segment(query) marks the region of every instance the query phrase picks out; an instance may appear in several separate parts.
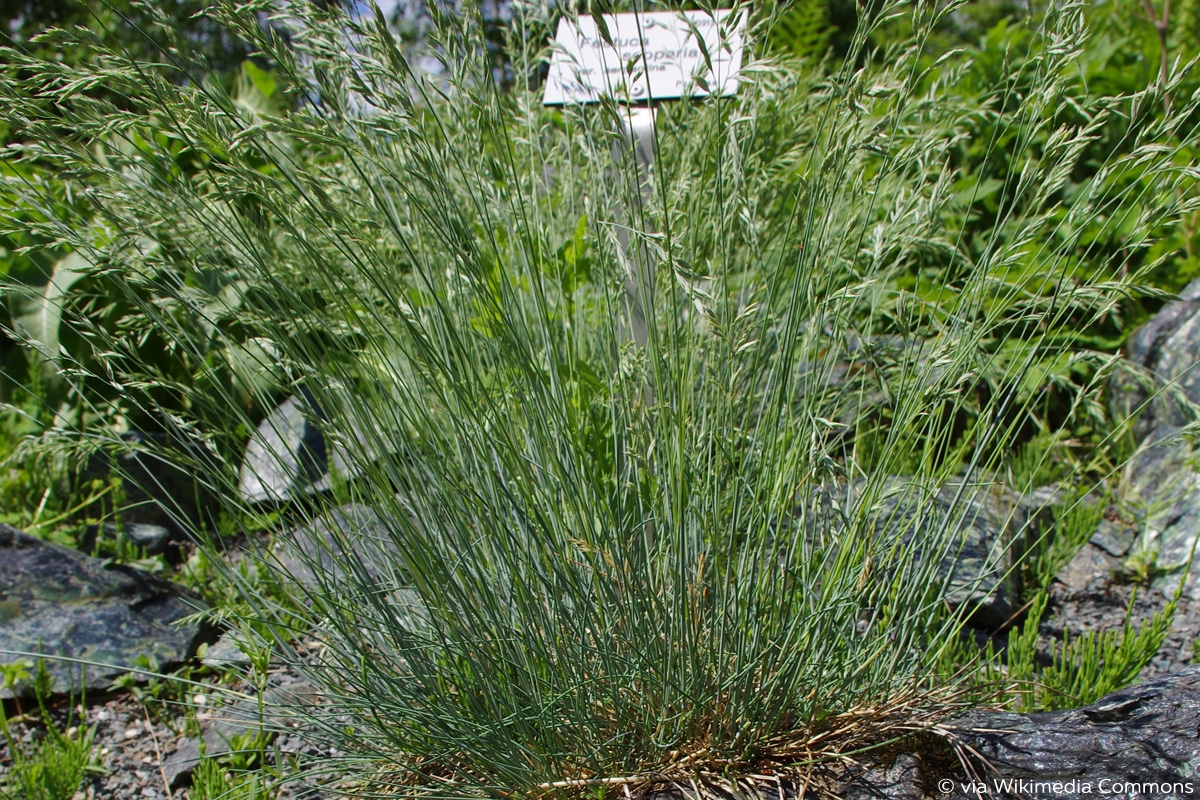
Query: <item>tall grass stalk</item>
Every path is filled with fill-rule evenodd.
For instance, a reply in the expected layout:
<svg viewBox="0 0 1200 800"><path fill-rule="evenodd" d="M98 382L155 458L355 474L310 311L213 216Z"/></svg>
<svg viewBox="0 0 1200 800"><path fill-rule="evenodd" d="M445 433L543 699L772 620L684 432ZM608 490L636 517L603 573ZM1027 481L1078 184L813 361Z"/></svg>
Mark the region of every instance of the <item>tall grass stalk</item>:
<svg viewBox="0 0 1200 800"><path fill-rule="evenodd" d="M648 197L631 156L621 158L618 104L544 110L537 89L500 93L476 19L442 16L428 48L440 70L415 70L378 14L352 19L305 4L219 3L211 12L252 44L286 102L197 80L183 87L110 53L81 73L8 52L0 116L24 134L7 155L48 169L73 192L64 205L39 180L10 174L4 191L47 243L85 255L91 280L63 313L87 348L55 357L58 369L121 409L213 443L230 467L207 476L238 511L232 452L281 391L305 389L328 441L348 450L357 476L338 492L377 511L385 527L339 533L346 551L282 599L241 582L254 616L315 631L324 648L304 668L329 702L305 710L312 728L378 774L378 790L455 797L533 792L615 777L719 775L799 763L932 719L948 694L933 672L971 609L946 610L965 514L994 490L1012 447L1049 391L1071 390L1069 416L1100 415L1100 377L1083 386L1061 378L1077 362L1106 367L1103 356L1070 350L1074 330L1112 313L1139 284L1147 236L1192 206L1193 168L1176 164L1170 144L1194 116L1195 101L1180 96L1167 119L1147 118L1158 88L1130 97L1091 97L1073 65L1086 39L1082 2L1055 3L1004 85L969 101L952 90L966 66L927 59L922 44L953 4L885 2L861 24L844 65L830 73L752 58L739 96L662 107ZM983 256L971 261L954 221L980 187L959 186L957 150L982 120L997 123L1012 159ZM510 43L517 83L537 77L550 12L517 3ZM632 343L624 292L634 246L651 260L646 345ZM1133 144L1083 187L1070 182L1101 125L1127 124ZM870 42L884 24L911 29L906 41L879 53ZM174 373L146 360L147 342L170 351ZM879 720L839 739L831 733L849 718ZM299 503L294 516L320 517L320 505ZM952 510L934 501L953 478ZM989 570L1010 570L1008 554L995 552Z"/></svg>

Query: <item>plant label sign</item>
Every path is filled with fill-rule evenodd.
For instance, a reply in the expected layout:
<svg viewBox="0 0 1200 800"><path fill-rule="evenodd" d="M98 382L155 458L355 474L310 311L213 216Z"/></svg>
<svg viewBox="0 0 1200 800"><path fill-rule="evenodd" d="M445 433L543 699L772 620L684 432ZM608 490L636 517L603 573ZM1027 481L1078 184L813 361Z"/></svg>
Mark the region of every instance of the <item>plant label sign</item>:
<svg viewBox="0 0 1200 800"><path fill-rule="evenodd" d="M701 11L629 13L602 16L599 21L591 16L580 16L577 22L560 19L544 97L544 105L593 103L608 95L622 102L645 103L666 99L735 94L744 50L746 12L726 9L711 12Z"/></svg>

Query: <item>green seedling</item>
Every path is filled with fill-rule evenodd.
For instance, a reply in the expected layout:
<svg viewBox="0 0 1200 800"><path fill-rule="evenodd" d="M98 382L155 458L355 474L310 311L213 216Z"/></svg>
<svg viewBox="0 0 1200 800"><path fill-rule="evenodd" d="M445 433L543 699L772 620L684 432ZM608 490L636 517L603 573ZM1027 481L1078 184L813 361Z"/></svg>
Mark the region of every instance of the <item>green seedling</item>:
<svg viewBox="0 0 1200 800"><path fill-rule="evenodd" d="M193 771L192 784L189 796L191 800L272 800L277 794L262 774L240 772L225 763L221 759L203 758Z"/></svg>
<svg viewBox="0 0 1200 800"><path fill-rule="evenodd" d="M2 705L0 705L0 730L8 746L10 763L7 773L0 781L0 797L4 800L71 800L86 776L96 765L94 742L95 727L72 726L69 721L65 731L53 723L47 701L54 684L43 664L39 660L33 679L33 689L45 734L41 741L26 742L15 735ZM29 674L22 670L5 670L4 687L11 689Z"/></svg>

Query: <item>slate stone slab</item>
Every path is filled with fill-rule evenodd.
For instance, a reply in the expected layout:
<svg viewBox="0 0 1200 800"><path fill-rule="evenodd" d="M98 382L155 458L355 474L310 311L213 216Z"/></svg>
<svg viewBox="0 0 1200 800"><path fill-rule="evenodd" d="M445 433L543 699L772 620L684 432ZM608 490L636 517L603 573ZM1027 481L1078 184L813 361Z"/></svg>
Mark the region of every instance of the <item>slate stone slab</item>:
<svg viewBox="0 0 1200 800"><path fill-rule="evenodd" d="M1091 543L1114 557L1153 559L1155 570L1154 588L1167 598L1175 594L1200 536L1200 451L1179 434L1179 428L1194 417L1188 403L1200 403L1200 278L1187 286L1177 301L1169 304L1132 336L1127 347L1127 360L1151 373L1151 385L1118 372L1110 388L1115 415L1122 417L1146 402L1154 389L1167 389L1148 403L1136 421L1134 435L1143 441L1142 448L1128 465L1122 487L1122 506L1136 517L1136 534L1131 538L1124 532L1098 530ZM1200 601L1200 560L1192 560L1186 577L1185 594L1190 601Z"/></svg>
<svg viewBox="0 0 1200 800"><path fill-rule="evenodd" d="M947 583L946 601L953 609L965 604L970 610L969 623L983 629L996 629L1009 621L1017 610L1014 600L1020 591L1009 570L1016 554L1030 537L1041 505L1027 507L1020 495L998 486L947 484L923 502L918 498L925 490L905 486L902 479L893 479L889 491L881 502L875 524L881 536L900 537L904 545L924 541L943 541L946 547L935 554L941 558L938 575ZM918 552L913 568L918 568L926 556Z"/></svg>
<svg viewBox="0 0 1200 800"><path fill-rule="evenodd" d="M1110 694L1093 705L1071 711L1025 714L990 711L972 712L945 725L950 738L945 748L926 747L849 778L838 795L849 799L931 797L977 800L981 797L1070 800L1108 796L1130 798L1188 798L1200 796L1200 669L1195 667ZM960 745L966 758L975 762L977 773L987 793L968 788L968 777L958 764L949 743Z"/></svg>
<svg viewBox="0 0 1200 800"><path fill-rule="evenodd" d="M323 581L327 583L344 583L351 573L371 581L399 581L397 574L397 550L387 523L372 509L362 504L348 504L331 510L308 524L296 527L277 537L275 541L275 562L290 579L299 584L312 587Z"/></svg>
<svg viewBox="0 0 1200 800"><path fill-rule="evenodd" d="M239 473L239 492L243 500L250 502L282 502L292 498L320 493L331 488L331 470L346 478L358 477L363 459L369 460L374 452L367 437L357 431L353 437L361 458L355 460L344 446L328 442L321 428L324 413L312 393L302 392L301 396L289 397L262 421L248 444Z"/></svg>
<svg viewBox="0 0 1200 800"><path fill-rule="evenodd" d="M276 574L295 594L298 601L311 608L314 599L328 597L340 604L352 603L357 592L376 596L381 591L385 593L397 619L406 619L415 630L427 620L427 611L415 590L408 588L393 530L385 519L369 507L359 504L349 504L329 511L309 524L299 526L276 537L271 559Z"/></svg>
<svg viewBox="0 0 1200 800"><path fill-rule="evenodd" d="M206 666L222 669L242 669L250 667L252 663L234 632L227 632L201 650L200 655L201 663Z"/></svg>
<svg viewBox="0 0 1200 800"><path fill-rule="evenodd" d="M113 666L106 668L88 666L86 670L87 689L110 689L114 678L138 666L139 656L147 656L165 669L184 661L194 652L204 632L196 625L178 626L174 623L204 607L201 601L183 596L179 587L134 568L113 565L71 549L47 543L7 525L0 525L0 652L0 663L11 663L19 659L12 651L33 652L83 659ZM45 663L60 692L80 686L83 673L79 666L47 658Z"/></svg>
<svg viewBox="0 0 1200 800"><path fill-rule="evenodd" d="M325 474L326 451L324 439L317 427L310 424L302 403L297 397L290 397L258 425L256 433L249 441L240 471L239 490L243 499L252 502L273 501L278 502L290 498L294 491L303 494L318 491Z"/></svg>
<svg viewBox="0 0 1200 800"><path fill-rule="evenodd" d="M1023 715L998 712L976 712L948 725L959 741L965 743L1001 773L1013 776L1069 779L1172 782L1191 779L1195 788L1183 796L1200 796L1200 782L1195 778L1200 765L1200 668L1191 668L1110 694L1093 705L1074 710ZM1133 792L1134 796L1169 796L1172 792ZM1051 792L1034 792L1033 796L1049 796Z"/></svg>
<svg viewBox="0 0 1200 800"><path fill-rule="evenodd" d="M1108 519L1102 519L1090 540L1090 544L1098 548L1109 555L1118 558L1126 556L1130 551L1135 543L1137 536L1137 530L1135 526Z"/></svg>
<svg viewBox="0 0 1200 800"><path fill-rule="evenodd" d="M1137 531L1121 555L1128 558L1148 550L1153 553L1157 576L1153 587L1167 597L1174 596L1200 533L1200 455L1189 442L1169 435L1147 441L1129 465L1123 487L1125 507L1137 518ZM1191 563L1184 593L1192 600L1200 600L1200 558ZM1125 543L1110 541L1107 531L1101 530L1096 544L1111 552L1111 546Z"/></svg>
<svg viewBox="0 0 1200 800"><path fill-rule="evenodd" d="M1156 389L1173 384L1180 393L1193 403L1200 402L1200 370L1192 369L1200 360L1200 278L1188 285L1180 294L1180 299L1167 305L1154 317L1136 331L1127 344L1126 352L1129 361L1149 372L1155 380L1150 385L1128 373L1117 372L1111 385L1111 402L1116 419L1124 418L1142 406ZM1169 430L1185 423L1189 417L1181 403L1166 393L1160 395L1146 406L1135 423L1133 431L1139 441L1153 435L1155 431Z"/></svg>
<svg viewBox="0 0 1200 800"><path fill-rule="evenodd" d="M1200 533L1200 479L1191 445L1175 436L1164 435L1146 440L1118 485L1117 503L1108 510L1089 540L1056 575L1047 612L1040 625L1039 658L1050 659L1051 646L1058 646L1068 630L1073 637L1091 631L1121 630L1127 621L1137 629L1163 610L1186 576L1187 581L1163 645L1141 672L1144 678L1180 669L1193 659L1193 644L1200 634L1200 564L1193 564L1189 574L1184 571L1192 544ZM1147 568L1153 581L1149 588L1143 584Z"/></svg>
<svg viewBox="0 0 1200 800"><path fill-rule="evenodd" d="M1076 596L1090 591L1100 592L1113 583L1114 576L1121 570L1121 560L1092 542L1087 542L1057 574L1055 578L1066 592Z"/></svg>

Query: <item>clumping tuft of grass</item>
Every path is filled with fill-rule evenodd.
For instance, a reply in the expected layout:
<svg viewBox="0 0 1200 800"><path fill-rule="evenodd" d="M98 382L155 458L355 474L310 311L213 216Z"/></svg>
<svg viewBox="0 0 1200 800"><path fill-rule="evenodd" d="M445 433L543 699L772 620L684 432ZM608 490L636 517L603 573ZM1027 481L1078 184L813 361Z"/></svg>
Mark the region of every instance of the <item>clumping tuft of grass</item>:
<svg viewBox="0 0 1200 800"><path fill-rule="evenodd" d="M108 53L80 72L6 53L17 67L0 78L1 119L24 133L9 153L73 186L75 203L59 204L36 179L11 177L3 190L48 243L83 254L90 282L62 316L88 347L56 358L78 385L103 385L105 401L230 455L258 420L251 413L292 391L307 398L312 423L349 456L353 474L338 476L338 497L372 507L383 524L335 531L306 584L280 580L272 594L235 573L253 630L314 629L323 648L300 665L326 700L304 710L308 734L335 743L369 792L454 797L573 794L759 775L805 775L824 759L927 728L962 700L968 669L946 678L944 665L970 607L946 608L965 510L999 484L1007 460L1051 390L1067 398L1067 417L1096 414L1109 360L1071 347L1073 332L1113 313L1138 287L1150 232L1191 206L1191 173L1165 144L1194 119L1195 101L1179 97L1165 119L1128 127L1131 144L1083 188L1067 186L1099 130L1160 99L1155 85L1132 97L1093 97L1073 66L1086 38L1082 2L1055 3L995 91L969 101L951 91L965 66L925 56L924 41L955 4L886 2L862 21L843 66L830 73L752 58L738 96L662 106L649 175L621 143L621 104L543 109L536 88L500 92L477 20L441 17L425 52L441 69L421 72L378 14L353 18L311 5L223 2L210 12L256 48L255 89L233 94L210 80L171 85L151 68ZM981 249L960 239L980 186L960 186L956 157L983 117L1000 132L1012 170L987 191L996 221ZM508 40L518 85L535 81L553 18L519 4ZM237 512L235 464L205 475ZM871 44L884 24L905 34L883 53ZM169 368L146 356L147 341L172 354ZM320 504L296 503L295 517L321 519ZM1002 553L977 580L1014 568ZM1081 363L1092 369L1082 385L1062 378ZM951 480L957 487L949 513L938 499ZM899 493L914 524L892 518Z"/></svg>

